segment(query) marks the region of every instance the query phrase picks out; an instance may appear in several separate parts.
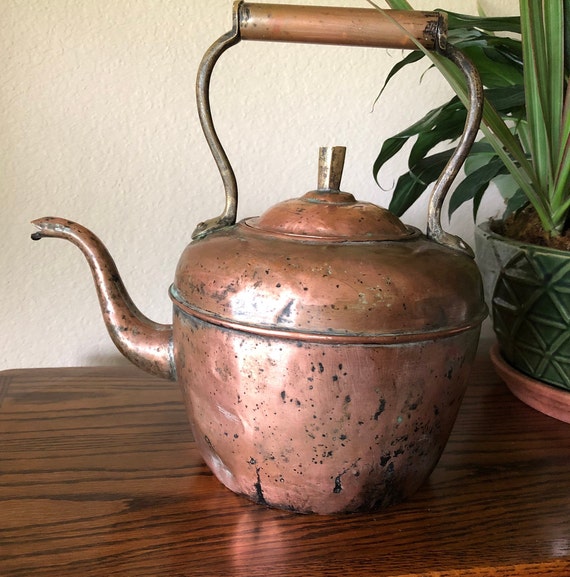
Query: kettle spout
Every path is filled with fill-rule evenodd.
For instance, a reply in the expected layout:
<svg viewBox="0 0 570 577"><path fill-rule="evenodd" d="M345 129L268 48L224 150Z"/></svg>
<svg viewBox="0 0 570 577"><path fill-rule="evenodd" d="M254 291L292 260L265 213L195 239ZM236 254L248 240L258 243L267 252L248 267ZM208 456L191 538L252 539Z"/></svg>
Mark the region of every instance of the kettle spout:
<svg viewBox="0 0 570 577"><path fill-rule="evenodd" d="M141 369L164 378L175 380L176 376L173 354L172 325L165 325L153 322L141 313L135 305L126 290L111 256L103 244L91 231L76 223L61 218L45 217L31 222L39 230L31 236L35 241L45 237L65 238L78 246L88 261L94 280L106 327L114 343L122 354Z"/></svg>

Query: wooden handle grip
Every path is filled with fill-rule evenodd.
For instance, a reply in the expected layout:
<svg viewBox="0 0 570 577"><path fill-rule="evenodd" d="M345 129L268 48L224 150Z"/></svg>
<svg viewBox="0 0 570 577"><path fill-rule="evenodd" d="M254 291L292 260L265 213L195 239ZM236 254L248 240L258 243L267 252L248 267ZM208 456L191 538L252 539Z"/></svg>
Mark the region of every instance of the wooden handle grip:
<svg viewBox="0 0 570 577"><path fill-rule="evenodd" d="M366 9L251 3L243 2L238 5L240 37L244 40L250 40L377 47L411 49L417 48L412 37L429 49L434 49L446 37L446 17L440 12L426 12L386 10L390 17L375 9Z"/></svg>

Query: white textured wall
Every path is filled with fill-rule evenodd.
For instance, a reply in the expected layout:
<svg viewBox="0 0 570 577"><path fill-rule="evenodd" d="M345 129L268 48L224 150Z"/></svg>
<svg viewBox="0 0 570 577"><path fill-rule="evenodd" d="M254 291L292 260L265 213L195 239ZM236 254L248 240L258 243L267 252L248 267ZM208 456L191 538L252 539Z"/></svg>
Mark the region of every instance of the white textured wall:
<svg viewBox="0 0 570 577"><path fill-rule="evenodd" d="M122 362L104 329L87 265L78 249L65 241L48 239L35 243L30 240L32 218L51 215L74 219L95 231L107 244L137 305L149 316L162 323L170 320L170 303L167 293L178 257L198 222L219 214L223 204L222 185L198 125L194 101L194 77L205 49L231 26L232 0L0 0L0 182L2 214L2 249L0 253L0 368L84 365ZM445 83L431 72L419 86L417 72L395 82L372 113L372 104L389 68L400 58L400 52L371 49L242 43L225 55L216 68L212 93L214 117L240 183L240 218L258 213L277 201L304 193L315 185L317 147L336 143L349 147L343 187L360 198L386 205L391 195L376 187L370 169L383 140L451 95ZM453 222L452 230L472 241L471 215L468 210ZM481 2L490 12L515 13L517 0ZM447 9L474 13L476 0L449 0L440 3ZM424 228L424 204L405 216L406 221ZM367 7L365 0L345 0L328 4ZM416 9L432 9L438 3L416 0ZM326 0L287 1L291 3L324 4ZM392 178L387 172L384 182L389 188Z"/></svg>

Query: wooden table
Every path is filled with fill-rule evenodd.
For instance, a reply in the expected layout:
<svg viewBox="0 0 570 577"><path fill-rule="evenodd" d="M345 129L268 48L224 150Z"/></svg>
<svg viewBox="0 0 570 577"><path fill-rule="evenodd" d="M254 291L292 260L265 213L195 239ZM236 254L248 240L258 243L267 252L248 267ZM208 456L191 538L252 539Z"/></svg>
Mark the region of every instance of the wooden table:
<svg viewBox="0 0 570 577"><path fill-rule="evenodd" d="M484 355L476 363L470 387L446 451L430 479L412 499L383 513L340 517L305 516L261 507L233 494L219 484L203 464L193 442L177 385L147 376L133 368L97 368L16 370L0 373L0 576L237 576L367 576L570 576L570 427L528 408L510 395L496 377Z"/></svg>

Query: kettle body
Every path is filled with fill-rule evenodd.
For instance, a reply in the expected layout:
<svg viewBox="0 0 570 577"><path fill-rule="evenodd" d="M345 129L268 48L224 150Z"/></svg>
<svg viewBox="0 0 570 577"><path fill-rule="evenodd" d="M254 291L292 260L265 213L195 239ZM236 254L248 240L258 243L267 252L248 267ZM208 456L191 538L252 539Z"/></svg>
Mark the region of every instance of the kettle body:
<svg viewBox="0 0 570 577"><path fill-rule="evenodd" d="M435 244L411 228L407 240L347 241L263 235L246 221L190 245L181 259L171 294L174 305L174 341L176 345L176 372L185 398L195 439L205 460L218 479L231 490L260 503L301 512L334 513L377 510L407 498L425 481L438 461L457 416L485 314L478 271L471 258Z"/></svg>

